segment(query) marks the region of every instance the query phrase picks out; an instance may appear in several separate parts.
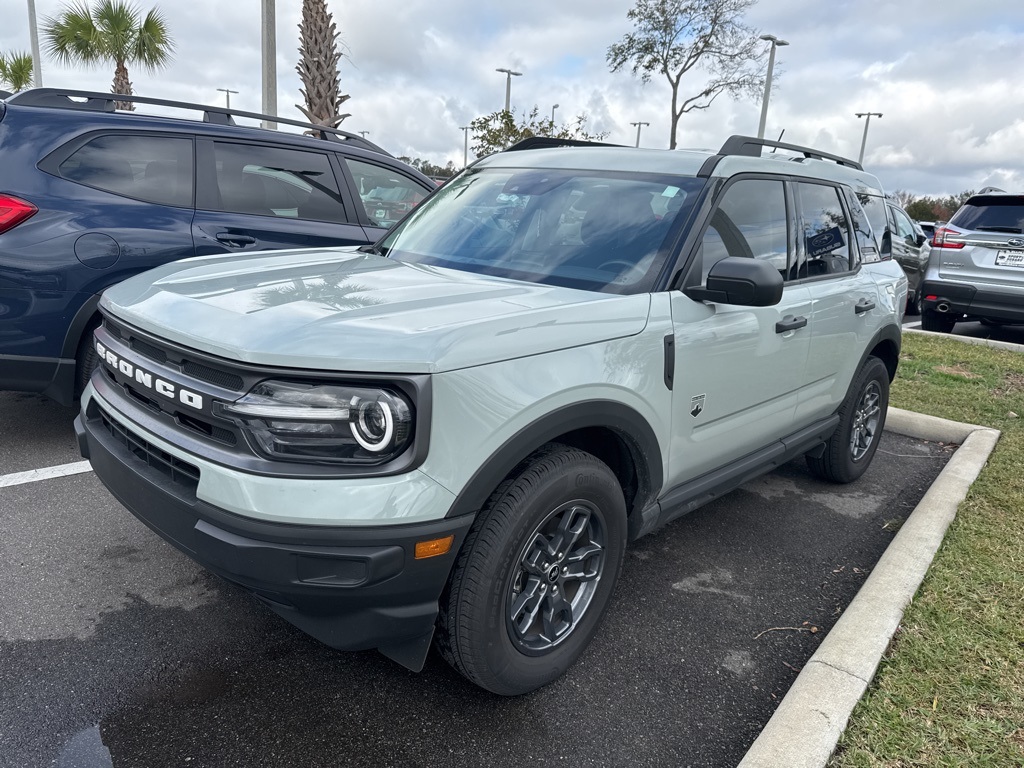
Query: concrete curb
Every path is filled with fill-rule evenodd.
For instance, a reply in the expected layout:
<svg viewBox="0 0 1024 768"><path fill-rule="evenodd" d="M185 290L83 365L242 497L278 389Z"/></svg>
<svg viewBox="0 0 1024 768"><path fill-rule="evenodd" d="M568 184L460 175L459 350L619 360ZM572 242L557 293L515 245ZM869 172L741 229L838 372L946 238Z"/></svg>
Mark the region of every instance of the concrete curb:
<svg viewBox="0 0 1024 768"><path fill-rule="evenodd" d="M1024 353L1024 345L1009 342L966 336L959 336L951 334L927 331L917 328L902 327L902 333L909 333L918 334L954 340L969 344L985 346L1000 349Z"/></svg>
<svg viewBox="0 0 1024 768"><path fill-rule="evenodd" d="M739 764L739 768L823 768L831 756L855 706L865 692L890 641L928 569L960 504L1000 438L999 430L959 423L890 407L887 414L886 430L920 439L961 444L893 540L858 593L806 665L755 742Z"/></svg>

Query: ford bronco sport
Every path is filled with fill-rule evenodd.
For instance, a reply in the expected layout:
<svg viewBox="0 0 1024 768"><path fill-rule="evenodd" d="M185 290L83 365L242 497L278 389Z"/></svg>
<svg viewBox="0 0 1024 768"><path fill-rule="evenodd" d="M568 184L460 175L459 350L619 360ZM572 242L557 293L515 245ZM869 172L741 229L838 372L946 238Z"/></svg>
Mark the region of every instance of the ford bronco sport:
<svg viewBox="0 0 1024 768"><path fill-rule="evenodd" d="M759 474L803 454L814 473L840 483L862 475L878 447L898 355L907 282L898 264L882 258L857 195L881 193L877 180L849 160L786 144L733 136L718 153L647 150L535 140L483 159L450 181L374 246L196 258L158 268L105 291L93 346L99 358L76 422L81 449L107 487L136 516L207 569L247 588L287 620L336 649L376 649L413 670L421 669L432 642L457 670L487 690L506 695L526 693L559 677L588 646L609 603L629 543Z"/></svg>

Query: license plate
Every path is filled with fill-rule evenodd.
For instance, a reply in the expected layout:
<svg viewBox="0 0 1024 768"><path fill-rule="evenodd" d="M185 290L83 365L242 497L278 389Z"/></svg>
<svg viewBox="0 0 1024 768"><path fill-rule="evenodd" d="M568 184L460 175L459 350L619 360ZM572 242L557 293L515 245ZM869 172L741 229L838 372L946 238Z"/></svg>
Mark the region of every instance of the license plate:
<svg viewBox="0 0 1024 768"><path fill-rule="evenodd" d="M1024 252L1004 250L999 250L996 255L995 262L996 266L1001 266L1024 267Z"/></svg>

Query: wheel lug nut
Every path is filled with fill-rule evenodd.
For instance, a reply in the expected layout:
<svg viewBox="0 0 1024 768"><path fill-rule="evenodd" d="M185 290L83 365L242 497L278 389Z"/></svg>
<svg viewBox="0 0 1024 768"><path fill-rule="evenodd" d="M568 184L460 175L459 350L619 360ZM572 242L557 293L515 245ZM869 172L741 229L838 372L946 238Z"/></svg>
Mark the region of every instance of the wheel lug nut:
<svg viewBox="0 0 1024 768"><path fill-rule="evenodd" d="M563 574L567 574L568 569L567 566L563 566L562 571Z"/></svg>

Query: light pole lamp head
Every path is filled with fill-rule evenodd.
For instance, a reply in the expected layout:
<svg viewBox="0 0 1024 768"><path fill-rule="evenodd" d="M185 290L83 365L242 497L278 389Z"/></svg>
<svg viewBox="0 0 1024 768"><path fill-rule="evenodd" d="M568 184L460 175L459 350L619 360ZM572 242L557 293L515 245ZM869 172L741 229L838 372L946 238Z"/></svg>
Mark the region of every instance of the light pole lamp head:
<svg viewBox="0 0 1024 768"><path fill-rule="evenodd" d="M505 68L496 68L495 71L507 74L509 77L514 76L521 76L523 73L515 71Z"/></svg>
<svg viewBox="0 0 1024 768"><path fill-rule="evenodd" d="M784 46L789 45L788 41L780 39L773 35L768 34L760 35L760 39L771 42L775 46Z"/></svg>
<svg viewBox="0 0 1024 768"><path fill-rule="evenodd" d="M854 113L859 118L870 116L874 116L880 118L883 116L882 113L866 112L868 113Z"/></svg>

